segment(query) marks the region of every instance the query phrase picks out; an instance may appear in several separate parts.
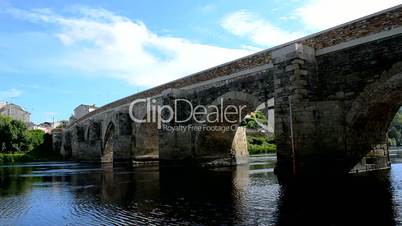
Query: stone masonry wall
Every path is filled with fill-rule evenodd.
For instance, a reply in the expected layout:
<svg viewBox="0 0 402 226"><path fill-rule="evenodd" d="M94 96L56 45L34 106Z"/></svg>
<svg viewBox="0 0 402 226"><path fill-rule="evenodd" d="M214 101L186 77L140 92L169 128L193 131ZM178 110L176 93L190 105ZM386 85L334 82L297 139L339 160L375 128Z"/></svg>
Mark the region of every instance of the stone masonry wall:
<svg viewBox="0 0 402 226"><path fill-rule="evenodd" d="M391 38L368 43L350 48L340 51L330 53L317 57L318 69L318 85L315 92L318 100L339 100L352 99L369 84L381 79L381 75L386 69L390 69L394 63L402 60L402 35L398 35Z"/></svg>
<svg viewBox="0 0 402 226"><path fill-rule="evenodd" d="M379 146L383 147L388 126L394 115L402 103L402 85L400 73L402 73L402 35L395 35L391 37L328 53L316 57L317 66L315 78L317 85L311 86L308 94L302 98L306 109L300 108L300 113L296 108L294 111L304 123L297 125L296 137L301 140L296 142L303 145L299 148L303 151L304 159L303 164L313 166L322 170L332 162L333 168L350 169L362 159L358 168L377 168L386 165L387 158L383 150L381 159L376 156L379 162L372 166L368 166L364 156L372 150ZM313 126L316 131L309 136L309 126ZM323 166L316 166L318 162L323 162ZM311 112L307 112L309 108L315 109Z"/></svg>

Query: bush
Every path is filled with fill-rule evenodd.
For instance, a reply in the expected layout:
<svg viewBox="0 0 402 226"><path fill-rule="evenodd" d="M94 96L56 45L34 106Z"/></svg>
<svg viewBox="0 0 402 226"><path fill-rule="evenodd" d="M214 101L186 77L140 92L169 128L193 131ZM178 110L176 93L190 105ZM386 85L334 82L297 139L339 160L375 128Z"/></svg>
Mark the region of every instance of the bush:
<svg viewBox="0 0 402 226"><path fill-rule="evenodd" d="M248 147L249 154L254 154L271 153L275 153L276 151L276 146L273 142L275 141L272 139L271 139L264 135L247 135Z"/></svg>
<svg viewBox="0 0 402 226"><path fill-rule="evenodd" d="M402 110L400 109L398 113L395 116L392 122L391 123L390 128L388 132L388 144L391 146L401 146L402 144Z"/></svg>
<svg viewBox="0 0 402 226"><path fill-rule="evenodd" d="M255 113L255 117L259 122L263 124L267 124L268 122L268 121L265 115L260 111L256 111Z"/></svg>
<svg viewBox="0 0 402 226"><path fill-rule="evenodd" d="M274 153L276 152L276 146L275 144L257 145L250 144L248 148L249 152L249 154L253 155L254 154Z"/></svg>
<svg viewBox="0 0 402 226"><path fill-rule="evenodd" d="M263 145L264 143L268 143L268 141L266 137L260 136L254 137L256 136L251 136L249 140L249 143L255 145Z"/></svg>

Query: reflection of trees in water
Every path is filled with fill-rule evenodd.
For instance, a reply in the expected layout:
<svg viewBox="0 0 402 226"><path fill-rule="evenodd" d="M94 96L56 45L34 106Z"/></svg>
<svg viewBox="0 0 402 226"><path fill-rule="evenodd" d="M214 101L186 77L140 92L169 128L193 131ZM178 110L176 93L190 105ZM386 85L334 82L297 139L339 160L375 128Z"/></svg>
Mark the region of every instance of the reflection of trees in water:
<svg viewBox="0 0 402 226"><path fill-rule="evenodd" d="M390 149L389 153L390 157L392 163L401 163L402 161L402 147L397 147Z"/></svg>
<svg viewBox="0 0 402 226"><path fill-rule="evenodd" d="M29 176L32 172L32 167L5 167L0 167L0 218L5 220L9 219L17 219L21 214L25 212L30 208L28 202L30 201L25 197L28 197L31 192L33 183L43 182L43 178L39 177ZM27 175L24 177L19 177L19 175Z"/></svg>
<svg viewBox="0 0 402 226"><path fill-rule="evenodd" d="M32 173L32 167L15 167L11 166L9 167L0 167L0 192L1 196L10 196L14 195L28 192L32 188L32 184L36 182L43 182L43 177L30 176ZM27 175L21 178L20 175Z"/></svg>

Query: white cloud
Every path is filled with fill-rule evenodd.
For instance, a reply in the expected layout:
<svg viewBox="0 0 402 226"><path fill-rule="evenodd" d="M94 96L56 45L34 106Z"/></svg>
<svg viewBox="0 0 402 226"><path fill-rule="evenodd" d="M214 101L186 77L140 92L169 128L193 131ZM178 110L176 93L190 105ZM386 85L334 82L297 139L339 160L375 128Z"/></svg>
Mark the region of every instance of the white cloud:
<svg viewBox="0 0 402 226"><path fill-rule="evenodd" d="M300 32L290 32L273 25L272 23L248 11L241 10L230 14L223 19L221 23L222 27L233 34L238 36L247 38L252 40L256 44L264 46L272 46L284 43L301 37L304 34Z"/></svg>
<svg viewBox="0 0 402 226"><path fill-rule="evenodd" d="M221 22L221 26L228 31L237 36L246 38L261 46L273 46L297 39L308 33L314 31L318 31L338 25L397 5L402 4L402 0L336 0L310 0L290 13L282 15L279 19L283 21L289 21L293 23L301 22L303 26L297 31L291 32L274 25L269 21L262 18L251 12L243 10L234 12L225 17Z"/></svg>
<svg viewBox="0 0 402 226"><path fill-rule="evenodd" d="M7 100L18 97L22 94L22 91L14 88L12 88L12 89L0 91L0 100Z"/></svg>
<svg viewBox="0 0 402 226"><path fill-rule="evenodd" d="M306 26L311 29L316 29L320 30L332 27L349 21L355 19L380 11L402 3L402 0L330 0L312 0L303 6L295 10L294 14L301 19Z"/></svg>
<svg viewBox="0 0 402 226"><path fill-rule="evenodd" d="M195 43L182 38L159 35L149 30L143 22L116 15L104 9L97 9L79 8L79 13L71 17L62 16L48 9L23 10L10 8L9 12L16 17L33 22L51 24L56 25L58 31L54 34L63 44L69 53L65 55L59 60L60 64L91 75L104 75L125 80L133 84L143 86L152 86L173 80L182 76L208 68L249 54L254 51L239 49L231 49L210 45Z"/></svg>

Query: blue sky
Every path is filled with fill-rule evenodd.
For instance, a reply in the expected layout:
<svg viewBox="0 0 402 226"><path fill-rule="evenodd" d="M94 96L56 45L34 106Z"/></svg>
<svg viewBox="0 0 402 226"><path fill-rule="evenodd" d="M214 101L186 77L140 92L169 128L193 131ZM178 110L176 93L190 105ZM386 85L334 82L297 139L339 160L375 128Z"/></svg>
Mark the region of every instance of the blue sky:
<svg viewBox="0 0 402 226"><path fill-rule="evenodd" d="M75 107L81 103L101 105L168 81L280 44L401 3L402 0L359 0L349 1L311 0L307 1L295 0L228 0L206 1L185 0L179 1L134 0L108 1L96 0L78 1L74 0L58 1L43 0L31 1L24 0L16 1L0 0L0 101L7 101L19 104L31 112L32 121L36 123L52 120L68 119Z"/></svg>

